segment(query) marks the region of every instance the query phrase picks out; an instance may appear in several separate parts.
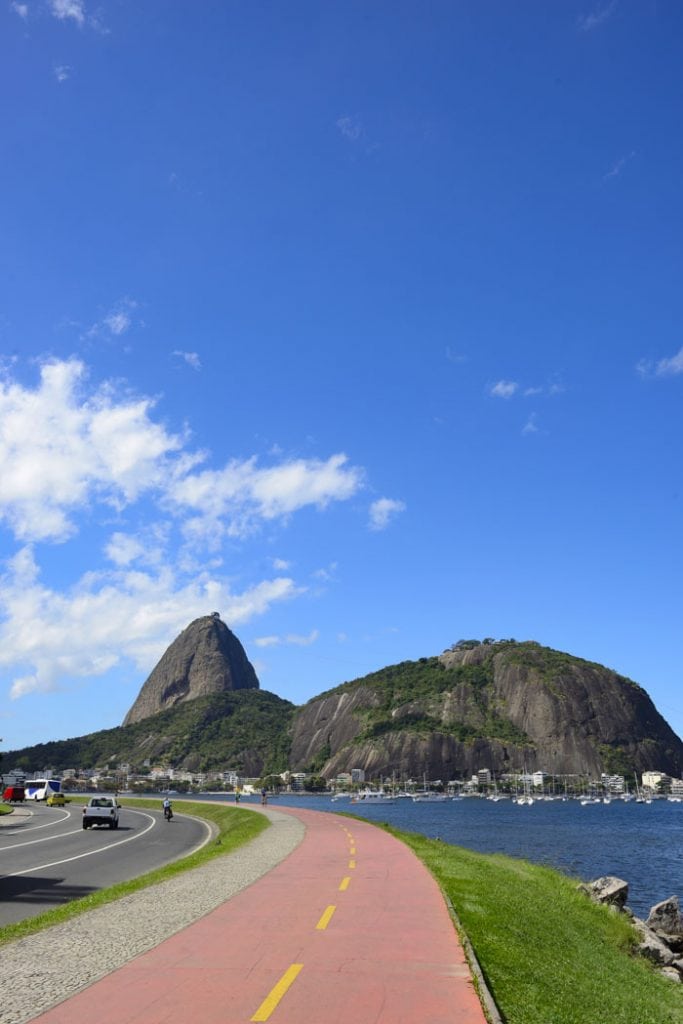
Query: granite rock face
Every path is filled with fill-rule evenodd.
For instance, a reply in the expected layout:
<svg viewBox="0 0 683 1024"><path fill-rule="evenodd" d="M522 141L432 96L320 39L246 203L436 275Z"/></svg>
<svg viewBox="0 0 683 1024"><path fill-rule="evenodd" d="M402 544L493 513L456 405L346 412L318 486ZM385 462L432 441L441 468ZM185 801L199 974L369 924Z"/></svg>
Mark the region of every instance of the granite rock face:
<svg viewBox="0 0 683 1024"><path fill-rule="evenodd" d="M259 689L259 680L239 640L222 621L218 613L194 620L170 645L142 687L138 696L124 720L124 726L140 721L183 702L203 696L239 689Z"/></svg>
<svg viewBox="0 0 683 1024"><path fill-rule="evenodd" d="M605 667L530 642L479 643L464 650L452 649L435 658L425 659L421 677L416 662L406 662L340 686L312 700L297 711L292 727L291 768L304 771L312 763L327 779L354 768L364 769L367 777L392 776L449 780L471 774L486 766L495 774L542 769L558 775L618 773L626 775L656 767L676 777L683 769L683 742L673 732L640 686ZM412 671L416 688L400 687L396 679Z"/></svg>

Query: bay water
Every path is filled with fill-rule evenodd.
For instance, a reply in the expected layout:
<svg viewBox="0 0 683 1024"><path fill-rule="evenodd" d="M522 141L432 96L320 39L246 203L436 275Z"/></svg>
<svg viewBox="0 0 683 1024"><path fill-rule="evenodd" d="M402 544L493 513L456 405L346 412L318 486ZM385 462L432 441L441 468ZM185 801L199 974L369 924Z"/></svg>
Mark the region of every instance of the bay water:
<svg viewBox="0 0 683 1024"><path fill-rule="evenodd" d="M304 796L284 794L270 800L270 806L286 805L330 812L348 811L363 817L484 853L498 852L554 867L579 880L588 881L607 874L615 875L629 882L628 904L639 917L646 917L652 905L672 895L683 897L683 804L656 798L650 805L614 800L608 804L581 805L580 801L536 801L532 806L518 805L507 799L495 802L484 799L470 798L433 803L400 799L393 803L371 805L341 800L334 801L328 796ZM242 797L242 805L259 802L259 798Z"/></svg>

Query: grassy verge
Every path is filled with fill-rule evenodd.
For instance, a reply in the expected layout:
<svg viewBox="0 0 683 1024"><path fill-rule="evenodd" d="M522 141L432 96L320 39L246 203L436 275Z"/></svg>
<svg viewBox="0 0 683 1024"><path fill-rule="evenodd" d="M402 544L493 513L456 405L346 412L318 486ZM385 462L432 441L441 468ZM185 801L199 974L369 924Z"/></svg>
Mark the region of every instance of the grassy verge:
<svg viewBox="0 0 683 1024"><path fill-rule="evenodd" d="M642 958L631 955L634 933L626 917L594 904L576 890L576 882L551 869L501 855L485 855L384 826L411 847L431 871L451 901L474 950L486 980L506 1024L683 1024L683 987L658 976Z"/></svg>
<svg viewBox="0 0 683 1024"><path fill-rule="evenodd" d="M211 859L231 852L244 843L254 838L269 825L268 819L259 814L230 806L206 803L174 800L174 810L178 813L191 814L213 823L217 830L217 835L207 844L193 854L127 882L120 883L21 922L0 928L0 944L32 934L42 929L62 922L150 885L156 884L189 869L197 867ZM128 802L124 799L119 801L124 806L160 809L160 800L135 799Z"/></svg>
<svg viewBox="0 0 683 1024"><path fill-rule="evenodd" d="M4 815L12 813L14 807L7 804L0 803L0 815Z"/></svg>

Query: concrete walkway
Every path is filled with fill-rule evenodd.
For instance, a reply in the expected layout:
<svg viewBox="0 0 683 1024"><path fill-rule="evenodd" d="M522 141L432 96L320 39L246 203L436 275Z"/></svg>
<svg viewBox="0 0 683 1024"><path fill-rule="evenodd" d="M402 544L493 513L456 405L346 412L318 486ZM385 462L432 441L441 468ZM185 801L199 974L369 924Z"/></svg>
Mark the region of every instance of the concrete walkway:
<svg viewBox="0 0 683 1024"><path fill-rule="evenodd" d="M234 1024L252 1021L270 1021L274 1024L473 1024L486 1023L460 943L436 883L410 849L372 825L324 813L282 808L277 812L306 826L305 839L276 867L193 924L35 1019L40 1024L188 1024Z"/></svg>

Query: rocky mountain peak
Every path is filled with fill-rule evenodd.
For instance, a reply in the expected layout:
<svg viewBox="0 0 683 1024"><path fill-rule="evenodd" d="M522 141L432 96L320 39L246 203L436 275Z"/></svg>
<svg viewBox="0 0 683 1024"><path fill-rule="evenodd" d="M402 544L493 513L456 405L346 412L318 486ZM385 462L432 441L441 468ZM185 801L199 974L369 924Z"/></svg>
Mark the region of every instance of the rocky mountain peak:
<svg viewBox="0 0 683 1024"><path fill-rule="evenodd" d="M194 620L170 645L142 687L138 696L124 720L124 726L140 721L185 701L212 694L241 689L259 689L259 681L241 643L220 618L218 612Z"/></svg>

